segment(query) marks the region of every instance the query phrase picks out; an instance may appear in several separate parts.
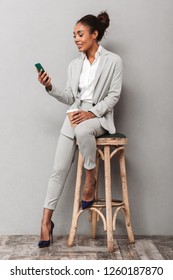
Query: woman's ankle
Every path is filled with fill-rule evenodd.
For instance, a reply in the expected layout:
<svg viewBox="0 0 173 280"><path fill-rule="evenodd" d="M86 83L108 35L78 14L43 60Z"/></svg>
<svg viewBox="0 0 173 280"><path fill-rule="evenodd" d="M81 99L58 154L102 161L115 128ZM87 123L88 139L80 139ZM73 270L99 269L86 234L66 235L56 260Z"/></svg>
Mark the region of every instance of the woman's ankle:
<svg viewBox="0 0 173 280"><path fill-rule="evenodd" d="M95 180L87 181L85 183L82 197L83 198L81 199L86 201L94 199L95 194L95 190L96 180L94 179Z"/></svg>

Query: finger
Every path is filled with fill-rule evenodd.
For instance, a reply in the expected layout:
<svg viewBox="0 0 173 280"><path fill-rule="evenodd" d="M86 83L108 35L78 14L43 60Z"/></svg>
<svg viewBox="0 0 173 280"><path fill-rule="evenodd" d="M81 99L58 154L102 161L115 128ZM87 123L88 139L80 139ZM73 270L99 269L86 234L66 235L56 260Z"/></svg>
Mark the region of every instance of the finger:
<svg viewBox="0 0 173 280"><path fill-rule="evenodd" d="M47 83L47 82L49 79L50 78L48 74L46 72L45 74L41 76L41 78L44 84ZM43 76L43 77L42 78L42 76Z"/></svg>
<svg viewBox="0 0 173 280"><path fill-rule="evenodd" d="M46 87L50 85L51 83L51 78L50 76L48 80L45 84Z"/></svg>
<svg viewBox="0 0 173 280"><path fill-rule="evenodd" d="M39 72L38 79L42 84L43 80L47 74L45 72L43 73Z"/></svg>
<svg viewBox="0 0 173 280"><path fill-rule="evenodd" d="M73 113L75 114L71 115L71 120L74 121L78 120L79 118L79 113Z"/></svg>
<svg viewBox="0 0 173 280"><path fill-rule="evenodd" d="M47 72L43 72L41 75L41 76L43 79L47 76L48 76Z"/></svg>
<svg viewBox="0 0 173 280"><path fill-rule="evenodd" d="M71 121L74 123L79 123L80 121L80 117L79 116L77 117L78 116L71 118Z"/></svg>
<svg viewBox="0 0 173 280"><path fill-rule="evenodd" d="M42 71L44 70L42 70L38 71L37 69L37 71L39 76L42 76L43 73L46 73Z"/></svg>
<svg viewBox="0 0 173 280"><path fill-rule="evenodd" d="M43 79L42 81L45 83L49 80L49 76L47 74Z"/></svg>
<svg viewBox="0 0 173 280"><path fill-rule="evenodd" d="M81 119L77 121L74 123L78 124L84 121L85 120Z"/></svg>
<svg viewBox="0 0 173 280"><path fill-rule="evenodd" d="M41 79L42 72L40 70L40 73L37 69L38 75L38 79Z"/></svg>
<svg viewBox="0 0 173 280"><path fill-rule="evenodd" d="M73 123L78 124L82 121L78 119L78 120L73 121Z"/></svg>
<svg viewBox="0 0 173 280"><path fill-rule="evenodd" d="M78 112L74 112L72 115L72 117L78 117L80 113L81 112L76 111Z"/></svg>

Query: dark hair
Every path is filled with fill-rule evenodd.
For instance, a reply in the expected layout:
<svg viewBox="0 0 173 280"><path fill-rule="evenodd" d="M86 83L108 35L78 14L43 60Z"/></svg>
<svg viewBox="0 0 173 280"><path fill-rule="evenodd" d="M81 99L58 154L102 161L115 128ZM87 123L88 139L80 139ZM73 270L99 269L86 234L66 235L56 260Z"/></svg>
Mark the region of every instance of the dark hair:
<svg viewBox="0 0 173 280"><path fill-rule="evenodd" d="M107 12L101 12L97 17L93 15L90 14L83 17L79 20L78 19L77 23L82 23L84 25L88 26L90 28L90 32L93 33L94 31L98 31L98 34L97 41L99 41L103 38L105 31L109 26L109 22L110 22L109 16Z"/></svg>

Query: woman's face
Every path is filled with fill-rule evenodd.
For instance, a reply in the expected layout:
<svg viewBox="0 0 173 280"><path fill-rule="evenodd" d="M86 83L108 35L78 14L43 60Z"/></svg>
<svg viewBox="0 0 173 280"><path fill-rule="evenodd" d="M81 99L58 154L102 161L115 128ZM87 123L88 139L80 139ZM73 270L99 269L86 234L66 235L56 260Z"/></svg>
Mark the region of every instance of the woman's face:
<svg viewBox="0 0 173 280"><path fill-rule="evenodd" d="M79 51L82 52L86 52L92 49L92 48L96 43L97 45L97 39L98 33L96 30L95 32L91 34L90 31L89 27L84 25L80 22L75 25L75 26L73 34L74 34L74 39L75 43L77 46Z"/></svg>

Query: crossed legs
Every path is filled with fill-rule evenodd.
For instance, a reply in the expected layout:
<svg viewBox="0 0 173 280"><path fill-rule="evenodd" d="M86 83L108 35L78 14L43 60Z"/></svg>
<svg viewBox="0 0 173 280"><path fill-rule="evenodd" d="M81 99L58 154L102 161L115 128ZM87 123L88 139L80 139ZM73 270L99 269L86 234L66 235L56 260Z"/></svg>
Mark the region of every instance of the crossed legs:
<svg viewBox="0 0 173 280"><path fill-rule="evenodd" d="M52 173L49 180L45 201L44 206L41 227L41 233L40 240L49 240L52 214L56 207L58 201L60 197L68 175L73 162L76 149L76 141L82 155L84 159L84 167L86 171L86 175L85 179L83 195L82 196L82 200L88 201L92 200L94 196L95 184L95 177L94 173L96 153L96 142L95 137L103 134L106 132L101 126L98 118L94 118L83 122L77 125L75 129L75 139L69 138L63 135L60 135L56 151L53 169Z"/></svg>

